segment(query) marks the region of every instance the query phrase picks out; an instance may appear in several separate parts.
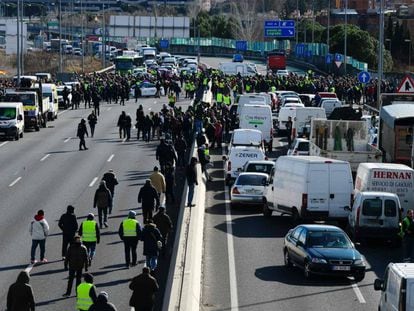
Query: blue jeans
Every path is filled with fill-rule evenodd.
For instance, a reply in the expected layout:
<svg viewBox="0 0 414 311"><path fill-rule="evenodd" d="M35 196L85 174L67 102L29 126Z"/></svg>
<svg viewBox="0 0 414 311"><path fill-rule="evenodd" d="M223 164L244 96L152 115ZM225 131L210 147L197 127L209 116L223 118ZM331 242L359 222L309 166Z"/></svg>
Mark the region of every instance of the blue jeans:
<svg viewBox="0 0 414 311"><path fill-rule="evenodd" d="M31 260L34 261L35 259L35 255L37 247L38 245L40 248L40 258L41 262L44 258L45 252L45 245L46 239L41 239L43 240L32 240L31 253Z"/></svg>
<svg viewBox="0 0 414 311"><path fill-rule="evenodd" d="M89 256L90 260L92 260L95 254L96 250L96 242L83 242L83 243L87 249L88 254L88 258Z"/></svg>
<svg viewBox="0 0 414 311"><path fill-rule="evenodd" d="M196 134L200 133L202 132L203 124L202 120L196 119L194 122L195 130Z"/></svg>
<svg viewBox="0 0 414 311"><path fill-rule="evenodd" d="M189 184L188 187L188 191L187 204L189 207L192 203L193 198L194 194L195 184L193 183L194 184Z"/></svg>
<svg viewBox="0 0 414 311"><path fill-rule="evenodd" d="M156 256L146 256L146 267L149 267L152 271L156 269L157 265L157 261L158 257Z"/></svg>

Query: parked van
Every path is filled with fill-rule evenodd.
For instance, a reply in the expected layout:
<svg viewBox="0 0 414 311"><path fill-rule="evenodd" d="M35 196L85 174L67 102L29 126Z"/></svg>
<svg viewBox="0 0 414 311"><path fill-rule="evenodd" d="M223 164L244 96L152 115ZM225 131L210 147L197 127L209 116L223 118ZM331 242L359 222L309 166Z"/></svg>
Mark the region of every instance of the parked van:
<svg viewBox="0 0 414 311"><path fill-rule="evenodd" d="M225 180L227 185L234 181L242 170L246 162L250 160L263 160L266 158L264 153L262 149L257 147L251 146L233 146L229 151L227 156L223 156L223 160L225 161L224 167L225 173Z"/></svg>
<svg viewBox="0 0 414 311"><path fill-rule="evenodd" d="M388 192L397 194L403 211L402 215L406 215L407 210L414 207L414 170L406 165L390 163L360 163L357 169L354 194L363 191L371 191Z"/></svg>
<svg viewBox="0 0 414 311"><path fill-rule="evenodd" d="M23 138L24 126L24 114L23 103L19 102L0 102L0 137L9 137L16 140L19 140L19 138Z"/></svg>
<svg viewBox="0 0 414 311"><path fill-rule="evenodd" d="M264 105L264 106L268 105L266 99L263 95L255 94L244 94L237 97L236 102L238 104L237 108L237 112L239 115L241 111L244 106L244 105L248 104L253 105Z"/></svg>
<svg viewBox="0 0 414 311"><path fill-rule="evenodd" d="M50 109L49 107L48 120L51 121L56 120L58 116L59 106L57 88L55 84L53 83L43 83L42 86L42 91L44 96L49 97Z"/></svg>
<svg viewBox="0 0 414 311"><path fill-rule="evenodd" d="M252 129L235 129L233 132L230 142L229 149L233 146L254 146L258 147L262 146L263 138L262 133L260 130Z"/></svg>
<svg viewBox="0 0 414 311"><path fill-rule="evenodd" d="M244 105L240 113L239 121L239 127L242 129L256 129L262 131L263 142L265 146L267 146L270 151L272 150L273 142L273 127L272 114L271 107L267 105L266 106L260 105Z"/></svg>
<svg viewBox="0 0 414 311"><path fill-rule="evenodd" d="M410 311L414 309L414 263L390 263L386 268L383 279L376 279L374 282L374 290L381 290L381 296L378 308L379 311L398 310Z"/></svg>
<svg viewBox="0 0 414 311"><path fill-rule="evenodd" d="M392 242L396 245L398 245L400 241L399 232L399 225L401 218L401 208L399 199L397 195L389 192L374 192L369 191L365 192L359 192L355 197L354 203L348 217L349 232L355 241L360 241L364 239L378 239Z"/></svg>
<svg viewBox="0 0 414 311"><path fill-rule="evenodd" d="M343 209L351 206L353 183L350 165L348 162L332 159L314 156L280 156L276 162L274 174L271 178L271 186L266 188L265 197L264 216L270 216L275 211L291 215L295 223L300 219L321 220L339 220L343 226L347 223L349 211Z"/></svg>
<svg viewBox="0 0 414 311"><path fill-rule="evenodd" d="M253 76L257 74L257 70L252 66L248 64L244 63L224 62L226 63L220 63L218 69L224 73L226 75L235 75L239 74L242 76Z"/></svg>

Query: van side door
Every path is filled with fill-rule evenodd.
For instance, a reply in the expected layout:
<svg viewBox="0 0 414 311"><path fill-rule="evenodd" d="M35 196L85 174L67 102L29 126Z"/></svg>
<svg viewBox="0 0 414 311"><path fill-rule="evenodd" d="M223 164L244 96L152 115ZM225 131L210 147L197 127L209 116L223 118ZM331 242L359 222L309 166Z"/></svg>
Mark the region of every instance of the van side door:
<svg viewBox="0 0 414 311"><path fill-rule="evenodd" d="M349 212L344 210L345 206L351 207L351 197L353 186L352 175L349 166L345 165L338 165L333 163L329 165L329 198L328 202L329 206L329 217L340 218L347 218Z"/></svg>

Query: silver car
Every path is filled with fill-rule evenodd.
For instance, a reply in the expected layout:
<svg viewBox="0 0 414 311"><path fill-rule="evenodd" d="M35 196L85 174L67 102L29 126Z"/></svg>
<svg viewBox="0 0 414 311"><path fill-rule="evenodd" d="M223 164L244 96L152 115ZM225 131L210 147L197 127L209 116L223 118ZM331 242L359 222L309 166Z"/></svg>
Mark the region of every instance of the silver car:
<svg viewBox="0 0 414 311"><path fill-rule="evenodd" d="M231 202L231 207L235 207L237 205L243 205L247 204L252 205L263 205L263 195L265 187L269 184L269 175L264 173L252 172L241 172L235 182L231 188L230 194Z"/></svg>

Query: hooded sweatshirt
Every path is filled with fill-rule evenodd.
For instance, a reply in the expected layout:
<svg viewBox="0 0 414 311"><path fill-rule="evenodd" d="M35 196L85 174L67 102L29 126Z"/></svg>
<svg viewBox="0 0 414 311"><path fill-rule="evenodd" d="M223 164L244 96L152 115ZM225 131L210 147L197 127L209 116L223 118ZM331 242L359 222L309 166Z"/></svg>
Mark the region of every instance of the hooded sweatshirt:
<svg viewBox="0 0 414 311"><path fill-rule="evenodd" d="M107 294L104 294L100 293L97 298L97 302L90 307L89 310L90 311L117 311L116 307L111 303L108 302L108 298Z"/></svg>
<svg viewBox="0 0 414 311"><path fill-rule="evenodd" d="M16 282L9 287L7 298L7 311L34 311L35 309L34 295L33 294L32 288L29 284L30 279L29 275L26 271L22 271L18 276Z"/></svg>
<svg viewBox="0 0 414 311"><path fill-rule="evenodd" d="M48 223L44 217L40 215L35 215L33 220L30 225L30 233L32 237L33 240L45 240L49 233L49 227Z"/></svg>

